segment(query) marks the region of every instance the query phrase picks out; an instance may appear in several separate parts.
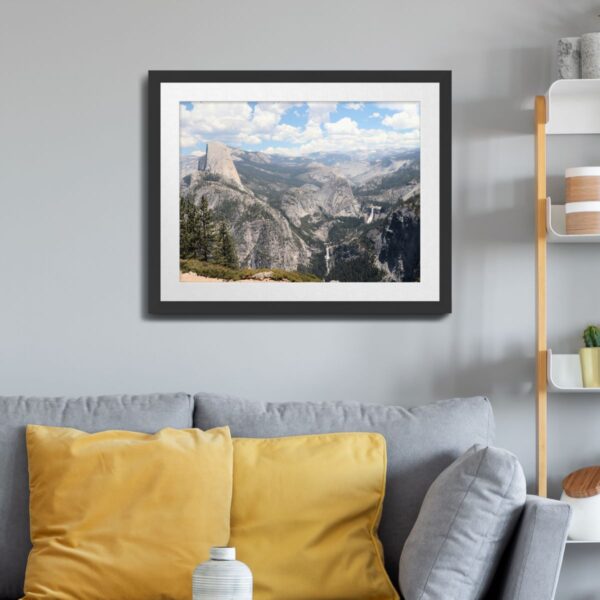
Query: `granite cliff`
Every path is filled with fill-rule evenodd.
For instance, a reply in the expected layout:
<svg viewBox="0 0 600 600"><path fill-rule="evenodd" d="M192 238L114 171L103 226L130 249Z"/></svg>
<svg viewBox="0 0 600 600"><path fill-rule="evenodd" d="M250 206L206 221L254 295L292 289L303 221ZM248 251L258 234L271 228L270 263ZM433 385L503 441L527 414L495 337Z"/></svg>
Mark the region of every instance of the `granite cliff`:
<svg viewBox="0 0 600 600"><path fill-rule="evenodd" d="M235 184L241 188L243 187L239 175L235 166L229 149L226 145L216 141L210 141L207 145L202 170L215 174L230 182Z"/></svg>

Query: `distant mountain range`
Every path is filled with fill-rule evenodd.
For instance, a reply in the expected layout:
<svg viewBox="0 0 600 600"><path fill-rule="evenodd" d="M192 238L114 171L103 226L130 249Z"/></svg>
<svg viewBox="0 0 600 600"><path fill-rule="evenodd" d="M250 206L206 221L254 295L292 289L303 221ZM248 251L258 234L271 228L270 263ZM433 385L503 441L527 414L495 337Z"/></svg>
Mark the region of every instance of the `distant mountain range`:
<svg viewBox="0 0 600 600"><path fill-rule="evenodd" d="M241 266L252 268L273 268L313 273L326 281L420 281L420 170L418 149L370 154L324 153L295 157L245 151L216 142L208 142L206 154L199 156L182 156L180 160L181 194L198 204L204 195L218 219L226 221L232 232Z"/></svg>

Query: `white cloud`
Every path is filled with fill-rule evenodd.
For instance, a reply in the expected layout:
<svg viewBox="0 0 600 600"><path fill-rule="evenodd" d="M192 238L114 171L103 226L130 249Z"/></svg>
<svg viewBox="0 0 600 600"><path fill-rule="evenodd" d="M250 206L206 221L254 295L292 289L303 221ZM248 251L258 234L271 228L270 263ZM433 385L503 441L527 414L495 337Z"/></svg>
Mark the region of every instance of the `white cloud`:
<svg viewBox="0 0 600 600"><path fill-rule="evenodd" d="M240 144L256 145L262 143L262 138L260 135L256 135L245 133L240 133L237 137Z"/></svg>
<svg viewBox="0 0 600 600"><path fill-rule="evenodd" d="M246 128L251 118L252 111L248 103L220 102L206 103L194 103L190 111L182 105L180 113L180 125L183 131L187 134L191 134L196 132L213 133L217 133L223 131L230 131L236 128Z"/></svg>
<svg viewBox="0 0 600 600"><path fill-rule="evenodd" d="M410 110L415 110L418 112L420 104L419 102L395 102L379 103L379 101L376 105L381 108L395 111Z"/></svg>
<svg viewBox="0 0 600 600"><path fill-rule="evenodd" d="M270 146L263 150L264 153L269 154L275 154L283 156L298 156L303 153L300 152L298 147L288 147L284 146L280 147Z"/></svg>
<svg viewBox="0 0 600 600"><path fill-rule="evenodd" d="M382 121L383 124L393 128L394 129L404 130L411 129L415 129L420 127L419 105L415 103L405 104L402 110L391 115L386 116Z"/></svg>
<svg viewBox="0 0 600 600"><path fill-rule="evenodd" d="M290 106L289 104L277 103L260 103L255 106L253 117L251 122L254 133L263 132L268 133L279 123L283 114Z"/></svg>
<svg viewBox="0 0 600 600"><path fill-rule="evenodd" d="M253 107L245 102L199 102L192 105L182 105L180 111L180 142L182 148L195 149L194 154L203 154L203 144L210 140L217 140L229 145L248 149L262 145L269 145L266 152L290 155L303 155L313 152L366 150L366 151L398 148L417 147L419 143L419 105L415 103L394 103L385 105L386 113L393 107L394 113L386 116L379 112L373 112L369 117L379 119L382 125L376 129L361 129L357 121L348 116L332 122L331 118L337 109L337 103L331 102L308 103L307 123L303 127L281 122L287 110L295 111L298 104L282 103L258 103Z"/></svg>
<svg viewBox="0 0 600 600"><path fill-rule="evenodd" d="M284 113L294 105L287 103L258 103L253 110L247 102L199 102L193 104L191 110L183 104L180 109L180 142L182 147L191 147L209 140L217 140L225 143L239 146L245 144L253 145L261 143L265 136L268 140L280 122Z"/></svg>
<svg viewBox="0 0 600 600"><path fill-rule="evenodd" d="M329 123L325 124L325 128L328 134L332 136L347 135L355 136L359 134L359 129L357 123L353 120L347 117L345 117L334 123Z"/></svg>
<svg viewBox="0 0 600 600"><path fill-rule="evenodd" d="M321 137L323 133L319 125L309 123L304 129L286 124L280 124L276 127L275 131L271 137L272 140L281 142L302 143Z"/></svg>
<svg viewBox="0 0 600 600"><path fill-rule="evenodd" d="M279 124L275 130L272 139L276 141L281 141L283 142L288 141L293 142L300 135L302 131L300 128L296 127L286 124Z"/></svg>
<svg viewBox="0 0 600 600"><path fill-rule="evenodd" d="M197 142L196 138L194 136L182 131L180 134L180 146L186 148L195 146Z"/></svg>
<svg viewBox="0 0 600 600"><path fill-rule="evenodd" d="M330 114L337 110L337 103L331 102L308 102L308 112L309 110L308 123L321 124L329 122Z"/></svg>
<svg viewBox="0 0 600 600"><path fill-rule="evenodd" d="M346 119L351 122L338 125L340 122L328 124L326 135L301 145L289 147L279 147L271 146L266 149L265 153L280 154L291 156L304 155L316 152L337 152L385 150L407 148L416 148L419 144L419 130L405 131L400 131L377 129L358 129L354 134L352 133L354 121Z"/></svg>
<svg viewBox="0 0 600 600"><path fill-rule="evenodd" d="M350 102L345 105L347 109L357 111L363 109L364 105L362 102Z"/></svg>

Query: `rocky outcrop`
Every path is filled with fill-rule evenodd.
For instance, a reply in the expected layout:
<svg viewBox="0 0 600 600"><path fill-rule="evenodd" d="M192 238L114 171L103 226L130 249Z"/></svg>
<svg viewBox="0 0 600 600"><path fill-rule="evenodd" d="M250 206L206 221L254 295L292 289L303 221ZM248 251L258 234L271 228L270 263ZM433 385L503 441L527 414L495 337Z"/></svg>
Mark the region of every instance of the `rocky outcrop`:
<svg viewBox="0 0 600 600"><path fill-rule="evenodd" d="M239 175L234 163L230 150L226 145L216 141L211 141L207 143L206 153L203 168L203 170L218 175L228 181L237 185L238 187L243 188Z"/></svg>
<svg viewBox="0 0 600 600"><path fill-rule="evenodd" d="M282 209L295 226L300 226L302 219L308 216L314 220L344 217L358 217L361 213L360 205L355 198L351 187L347 179L338 175L330 169L321 165L313 164L304 178L307 182L300 187L292 188L283 196Z"/></svg>
<svg viewBox="0 0 600 600"><path fill-rule="evenodd" d="M308 267L312 252L308 245L297 235L293 232L287 219L278 211L250 192L228 185L226 181L214 180L203 170L190 178L185 189L185 195L199 205L202 197L206 197L210 208L214 211L215 217L228 223L234 239L240 266L251 268L275 268L293 271Z"/></svg>
<svg viewBox="0 0 600 600"><path fill-rule="evenodd" d="M410 200L394 210L388 215L379 234L374 239L378 266L387 273L389 280L393 281L416 282L420 281L420 225L419 196Z"/></svg>

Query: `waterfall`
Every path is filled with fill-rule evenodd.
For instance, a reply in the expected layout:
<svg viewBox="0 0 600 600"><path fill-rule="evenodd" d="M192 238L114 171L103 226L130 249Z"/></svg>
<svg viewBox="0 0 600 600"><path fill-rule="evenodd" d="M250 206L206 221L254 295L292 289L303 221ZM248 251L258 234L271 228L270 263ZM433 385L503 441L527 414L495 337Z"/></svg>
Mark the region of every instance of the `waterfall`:
<svg viewBox="0 0 600 600"><path fill-rule="evenodd" d="M326 273L326 277L329 273L330 269L331 256L330 251L330 246L329 244L325 244L325 257Z"/></svg>
<svg viewBox="0 0 600 600"><path fill-rule="evenodd" d="M366 221L367 225L373 222L375 209L379 212L381 210L381 206L371 205L370 208L370 213Z"/></svg>
<svg viewBox="0 0 600 600"><path fill-rule="evenodd" d="M371 210L366 222L368 224L372 223L374 215L374 209L375 209L374 205L371 205Z"/></svg>

